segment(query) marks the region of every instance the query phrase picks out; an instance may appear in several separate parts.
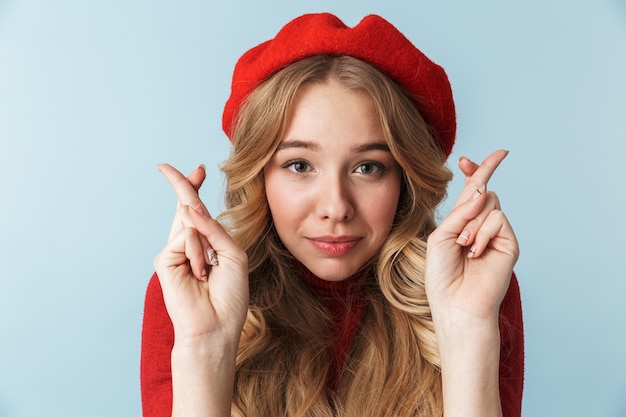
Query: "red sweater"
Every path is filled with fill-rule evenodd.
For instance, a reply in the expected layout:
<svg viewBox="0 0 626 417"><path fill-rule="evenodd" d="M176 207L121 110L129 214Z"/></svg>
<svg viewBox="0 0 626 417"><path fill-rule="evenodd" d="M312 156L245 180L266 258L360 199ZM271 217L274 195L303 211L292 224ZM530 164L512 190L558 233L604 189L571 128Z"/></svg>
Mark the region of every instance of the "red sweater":
<svg viewBox="0 0 626 417"><path fill-rule="evenodd" d="M174 341L174 335L172 325L165 308L159 281L155 273L148 286L145 302L142 336L141 365L141 385L143 417L171 417L172 403L171 364L171 351ZM521 417L521 408L524 367L524 347L521 303L517 278L513 276L510 286L501 307L500 331L501 335L500 380L500 393L504 417ZM354 338L367 307L363 282L357 278L350 279L339 282L330 282L319 279L307 271L302 276L309 289L322 299L334 316L337 323L337 342L335 346L335 358L329 383L331 389L335 386L351 343ZM349 296L354 301L348 305L343 300Z"/></svg>

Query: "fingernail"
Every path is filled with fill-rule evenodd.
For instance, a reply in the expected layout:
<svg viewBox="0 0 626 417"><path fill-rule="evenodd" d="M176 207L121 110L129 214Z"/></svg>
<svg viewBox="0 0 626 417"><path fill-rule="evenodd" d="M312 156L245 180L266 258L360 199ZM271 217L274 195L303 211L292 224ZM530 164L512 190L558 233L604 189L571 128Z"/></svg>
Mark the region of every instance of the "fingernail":
<svg viewBox="0 0 626 417"><path fill-rule="evenodd" d="M161 171L161 164L157 164L159 165L156 165L157 170L160 171Z"/></svg>
<svg viewBox="0 0 626 417"><path fill-rule="evenodd" d="M475 247L473 247L468 250L468 254L467 257L469 258L473 258L475 255Z"/></svg>
<svg viewBox="0 0 626 417"><path fill-rule="evenodd" d="M481 186L477 188L473 195L472 194L471 200L474 200L481 196L485 191L486 190L486 186L485 185L481 185Z"/></svg>
<svg viewBox="0 0 626 417"><path fill-rule="evenodd" d="M205 268L204 270L203 268L202 272L201 277L203 281L206 281L208 279L208 275Z"/></svg>
<svg viewBox="0 0 626 417"><path fill-rule="evenodd" d="M206 171L206 167L205 164L200 164L198 167L198 169L202 169Z"/></svg>
<svg viewBox="0 0 626 417"><path fill-rule="evenodd" d="M215 266L219 264L216 251L212 249L209 249L208 251L209 261L212 266Z"/></svg>
<svg viewBox="0 0 626 417"><path fill-rule="evenodd" d="M458 237L456 243L458 244L462 244L466 243L469 239L470 235L471 234L469 230L466 229L461 232L461 233Z"/></svg>

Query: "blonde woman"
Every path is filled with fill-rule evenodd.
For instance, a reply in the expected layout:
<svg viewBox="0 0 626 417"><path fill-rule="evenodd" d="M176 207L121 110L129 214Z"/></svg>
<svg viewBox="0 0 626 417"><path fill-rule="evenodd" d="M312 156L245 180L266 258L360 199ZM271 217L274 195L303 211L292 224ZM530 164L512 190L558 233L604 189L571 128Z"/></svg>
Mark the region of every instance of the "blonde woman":
<svg viewBox="0 0 626 417"><path fill-rule="evenodd" d="M186 177L165 163L159 167L176 192L179 202L168 243L155 260L156 273L149 284L145 307L142 349L142 393L144 416L507 416L520 416L523 380L523 330L518 285L512 270L520 252L514 233L487 181L508 152L496 150L479 165L463 157L458 164L467 181L451 213L437 226L434 212L445 196L451 174L445 164L455 139L455 109L446 74L382 17L370 15L351 29L331 14L312 14L293 19L275 37L243 54L234 71L231 96L224 110L223 127L233 144L232 153L222 168L227 180L226 211L214 220L196 194L206 175L202 166Z"/></svg>

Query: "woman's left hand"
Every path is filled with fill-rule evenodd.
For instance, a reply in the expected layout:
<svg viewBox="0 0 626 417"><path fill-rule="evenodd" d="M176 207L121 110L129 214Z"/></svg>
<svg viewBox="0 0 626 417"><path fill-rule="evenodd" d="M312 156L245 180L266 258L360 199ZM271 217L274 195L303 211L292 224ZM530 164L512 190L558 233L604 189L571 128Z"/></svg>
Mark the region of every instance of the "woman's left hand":
<svg viewBox="0 0 626 417"><path fill-rule="evenodd" d="M514 265L519 257L519 246L511 225L501 210L499 200L495 193L487 190L487 183L498 166L509 152L500 150L488 156L479 166L465 158L461 158L459 165L466 177L466 184L451 212L429 237L426 261L426 290L433 314L433 318L462 318L464 323L469 319L483 322L497 320L500 306L509 285Z"/></svg>

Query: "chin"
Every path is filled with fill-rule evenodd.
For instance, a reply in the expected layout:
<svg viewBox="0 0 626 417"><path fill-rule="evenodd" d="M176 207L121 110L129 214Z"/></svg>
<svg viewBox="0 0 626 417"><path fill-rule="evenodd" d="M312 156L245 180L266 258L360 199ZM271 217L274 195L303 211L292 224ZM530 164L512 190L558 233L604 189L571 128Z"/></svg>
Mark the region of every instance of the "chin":
<svg viewBox="0 0 626 417"><path fill-rule="evenodd" d="M354 265L344 262L346 261L331 260L327 260L329 261L317 262L313 265L308 265L303 263L315 276L326 281L331 281L335 282L342 281L350 277L359 271L362 265Z"/></svg>

